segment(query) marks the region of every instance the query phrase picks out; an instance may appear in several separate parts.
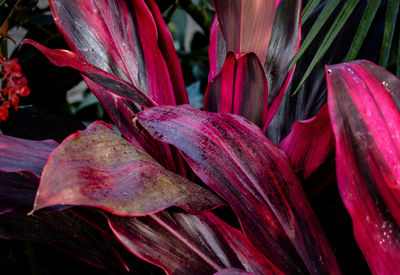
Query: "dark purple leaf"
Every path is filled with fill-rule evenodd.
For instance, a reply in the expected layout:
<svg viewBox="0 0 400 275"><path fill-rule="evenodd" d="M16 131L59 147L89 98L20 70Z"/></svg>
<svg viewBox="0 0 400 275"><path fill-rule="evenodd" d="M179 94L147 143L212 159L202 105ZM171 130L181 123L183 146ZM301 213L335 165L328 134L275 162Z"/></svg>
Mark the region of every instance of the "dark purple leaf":
<svg viewBox="0 0 400 275"><path fill-rule="evenodd" d="M61 211L50 213L35 213L35 215L27 216L26 212L21 214L9 213L0 215L0 239L24 240L45 242L67 253L76 258L99 268L103 268L115 271L123 272L124 268L113 252L110 246L118 247L118 244L113 239L105 240L113 235L109 233L108 237L78 218L68 211ZM106 229L107 225L103 228Z"/></svg>
<svg viewBox="0 0 400 275"><path fill-rule="evenodd" d="M154 137L177 147L182 153L194 171L203 181L228 202L238 216L246 236L277 266L287 273L305 271L301 263L300 257L310 273L327 272L339 272L335 258L325 237L301 188L299 181L292 171L286 155L266 138L258 127L241 117L228 114L202 112L190 106L185 105L177 107L168 106L151 108L142 112L137 115L139 121Z"/></svg>
<svg viewBox="0 0 400 275"><path fill-rule="evenodd" d="M268 82L269 91L268 92L268 114L264 128L265 130L271 120L276 113L282 100L283 96L287 89L292 77L295 68L293 68L288 72L289 66L298 50L301 39L301 16L302 1L294 0L282 0L275 13L273 27L267 55L264 66L264 68Z"/></svg>
<svg viewBox="0 0 400 275"><path fill-rule="evenodd" d="M40 141L34 141L12 137L0 134L0 171L13 172L27 171L32 173L39 178L50 154L58 145L55 141L50 140Z"/></svg>
<svg viewBox="0 0 400 275"><path fill-rule="evenodd" d="M23 174L0 172L0 215L8 212L19 211L25 211L25 213L31 210L34 201L39 180L33 176L29 176L29 174Z"/></svg>
<svg viewBox="0 0 400 275"><path fill-rule="evenodd" d="M214 275L254 275L253 273L249 273L243 270L232 268L227 268L229 269L224 269L218 272L214 273Z"/></svg>
<svg viewBox="0 0 400 275"><path fill-rule="evenodd" d="M82 205L98 207L109 211L118 215L135 216L145 215L156 212L171 206L178 206L191 212L198 212L213 208L222 204L221 200L211 192L191 182L184 178L165 169L147 154L113 132L111 126L98 122L91 125L85 130L70 136L54 151L45 167L34 204L34 210L55 205Z"/></svg>
<svg viewBox="0 0 400 275"><path fill-rule="evenodd" d="M327 67L328 95L328 101L330 117L336 142L336 160L338 184L342 199L353 220L354 235L373 273L378 274L397 274L400 267L400 194L399 190L400 178L400 80L387 71L368 61L356 61L351 63L332 66Z"/></svg>
<svg viewBox="0 0 400 275"><path fill-rule="evenodd" d="M291 161L293 169L302 180L306 179L322 165L334 151L335 147L335 142L329 117L328 106L324 105L318 113L316 117L308 120L295 122L290 133L278 146L284 151L285 151Z"/></svg>
<svg viewBox="0 0 400 275"><path fill-rule="evenodd" d="M30 39L25 39L22 44L30 44L40 51L56 66L67 66L77 70L95 82L114 94L126 99L133 101L143 106L149 107L157 105L154 101L147 96L141 91L131 84L116 77L94 66L78 55L71 51L55 49L55 50L50 49Z"/></svg>
<svg viewBox="0 0 400 275"><path fill-rule="evenodd" d="M211 274L216 271L231 267L243 269L256 274L278 274L282 273L261 254L255 248L240 231L228 225L210 213L194 215L183 213L175 213L163 211L156 214L137 218L123 218L107 214L111 228L119 240L133 253L143 259L163 268L169 274Z"/></svg>
<svg viewBox="0 0 400 275"><path fill-rule="evenodd" d="M268 47L271 35L275 11L276 1L274 0L255 0L251 1L245 0L232 0L228 1L224 0L213 0L223 36L226 42L227 52L233 51L239 53L245 53L252 52L256 54L262 64L264 64L267 55Z"/></svg>
<svg viewBox="0 0 400 275"><path fill-rule="evenodd" d="M268 89L268 84L263 68L255 54L251 53L245 55L229 53L227 57L224 65L221 71L209 84L205 95L204 102L205 109L209 111L239 114L245 117L260 127L264 125L267 113Z"/></svg>
<svg viewBox="0 0 400 275"><path fill-rule="evenodd" d="M61 32L66 39L72 50L90 64L136 87L142 91L158 104L176 104L174 93L174 88L182 84L176 79L171 82L170 75L163 54L167 55L166 51L171 51L173 48L172 41L165 38L165 23L161 22L159 18L155 18L144 0L132 1L120 1L116 0L108 1L103 0L99 1L92 0L88 1L73 1L51 0L50 3L55 21ZM156 14L153 0L146 0L151 6L152 11ZM173 63L168 66L172 66L176 63L170 55L166 60ZM163 53L159 49L158 42L160 37ZM160 34L157 27L161 27ZM174 74L180 73L177 69ZM177 92L181 95L182 91Z"/></svg>

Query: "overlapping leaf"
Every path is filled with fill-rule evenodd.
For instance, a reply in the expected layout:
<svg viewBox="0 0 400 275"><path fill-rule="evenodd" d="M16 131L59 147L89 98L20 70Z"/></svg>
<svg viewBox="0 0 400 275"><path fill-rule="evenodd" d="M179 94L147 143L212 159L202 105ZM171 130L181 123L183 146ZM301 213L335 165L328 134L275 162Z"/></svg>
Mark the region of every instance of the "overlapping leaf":
<svg viewBox="0 0 400 275"><path fill-rule="evenodd" d="M226 42L227 52L231 51L240 53L249 52L254 52L260 60L263 65L267 55L268 47L271 35L276 3L276 0L233 0L229 1L221 0L213 0L223 36Z"/></svg>
<svg viewBox="0 0 400 275"><path fill-rule="evenodd" d="M400 195L399 191L400 177L400 81L387 71L367 61L358 61L353 63L330 66L327 69L329 111L336 142L336 160L338 183L343 201L352 218L355 237L373 273L378 274L392 274L397 273L400 267Z"/></svg>
<svg viewBox="0 0 400 275"><path fill-rule="evenodd" d="M297 175L302 179L306 179L321 166L334 151L335 143L331 125L329 119L328 106L326 104L314 118L308 120L295 122L293 125L291 133L280 143L279 147L286 152Z"/></svg>
<svg viewBox="0 0 400 275"><path fill-rule="evenodd" d="M324 56L296 94L294 93L304 75L304 72L310 67L310 62L314 57L316 52L325 38L326 34L334 23L338 10L331 16L314 39L301 58L296 62L296 66L293 77L276 114L265 132L268 138L276 144L279 144L289 133L294 122L308 119L314 117L326 102L326 95L325 74L324 65L342 62L346 56L349 49L349 45L342 42L345 41L351 41L354 37L361 17L364 11L365 2L356 7L354 11ZM362 46L359 55L367 58L371 58L378 55L380 48L381 40L377 39L381 34L382 31L379 24L373 24L366 38L367 43ZM309 19L302 27L302 36L304 37L313 31L313 23L321 12L320 9L311 15ZM384 14L378 11L376 20L378 22L384 18ZM330 1L324 1L330 5Z"/></svg>
<svg viewBox="0 0 400 275"><path fill-rule="evenodd" d="M261 127L266 127L272 119L278 108L292 76L294 69L288 72L289 66L291 61L295 55L300 42L301 24L300 20L301 6L301 1L285 0L280 3L275 12L271 15L275 20L270 22L272 29L271 39L262 50L263 53L267 54L266 58L261 59L265 72L267 83L263 84L266 92L268 91L268 102L263 102L264 108L253 107L259 105L261 94L260 89L249 88L245 87L231 91L231 95L222 87L217 88L217 91L213 91L221 80L222 70L227 70L227 63L231 63L230 55L226 56L228 52L226 38L222 35L220 22L216 16L211 28L211 32L209 54L210 59L209 90L206 94L206 98L204 106L206 110L216 111L215 105L223 105L224 100L231 97L242 98L242 100L234 103L241 108L252 110L253 114L251 117L244 113L234 112L231 107L224 111L242 115L254 122ZM256 71L250 70L236 72L233 77L240 80L243 79L248 82L261 83L261 73L256 66ZM253 24L257 19L252 15L239 23L246 28L247 24ZM258 111L258 117L262 117L263 124L261 124L253 118ZM266 1L254 1L259 5L264 5ZM263 30L255 29L263 35ZM231 36L237 35L237 31L233 34L228 34ZM239 56L243 55L243 52L235 54ZM254 81L256 77L260 79L259 81ZM234 15L228 13L229 18ZM224 93L218 91L224 89ZM269 109L267 114L267 105ZM228 101L227 106L231 103ZM253 29L250 33L254 33ZM256 55L259 53L255 51ZM231 82L236 80L232 79Z"/></svg>
<svg viewBox="0 0 400 275"><path fill-rule="evenodd" d="M228 202L238 216L246 236L276 265L284 272L289 273L304 271L300 258L310 272L338 272L335 258L301 188L298 180L291 169L287 157L265 137L260 129L241 117L227 114L219 114L203 112L189 106L184 105L179 107L158 107L149 109L138 114L139 122L156 138L174 145L181 151L192 168L201 179L223 198Z"/></svg>
<svg viewBox="0 0 400 275"><path fill-rule="evenodd" d="M252 53L243 55L236 55L229 52L221 72L209 83L204 100L205 109L210 111L240 114L261 127L263 126L267 115L268 89L268 83L261 65L256 55Z"/></svg>
<svg viewBox="0 0 400 275"><path fill-rule="evenodd" d="M299 47L301 38L301 13L302 1L294 0L282 0L275 13L271 37L268 49L268 53L264 65L265 70L268 82L269 91L269 100L268 105L270 106L276 98L281 90L285 91L290 79L289 66ZM278 101L280 103L279 98Z"/></svg>
<svg viewBox="0 0 400 275"><path fill-rule="evenodd" d="M184 178L165 169L149 156L110 130L109 126L102 123L94 123L86 130L73 135L66 139L52 154L44 170L34 205L34 210L55 205L82 205L100 207L118 215L137 216L153 213L171 206L178 206L192 212L198 212L218 206L223 203L213 193L191 182Z"/></svg>
<svg viewBox="0 0 400 275"><path fill-rule="evenodd" d="M0 171L13 172L17 172L24 171L32 173L39 178L42 172L42 170L50 154L58 145L55 141L50 140L40 141L36 141L17 138L0 134Z"/></svg>
<svg viewBox="0 0 400 275"><path fill-rule="evenodd" d="M134 254L156 265L160 266L169 274L211 274L217 271L232 267L243 269L256 274L281 274L280 270L273 265L261 254L255 248L240 231L226 224L210 213L194 215L162 211L156 214L137 218L124 218L108 215L109 222L112 229L121 242Z"/></svg>
<svg viewBox="0 0 400 275"><path fill-rule="evenodd" d="M180 97L178 102L186 101L182 96L182 78L174 77L174 86L172 84L168 68L163 56L164 52L167 62L173 62L168 66L179 66L174 53L168 53L168 58L166 52L173 49L172 40L166 38L165 29L165 23L161 21L158 14L152 14L156 8L152 0L148 0L149 8L144 0L136 1L93 1L72 1L52 0L50 2L54 19L61 32L74 52L83 57L87 62L120 79L132 84L146 94L158 104L176 104L174 88L181 87L177 91ZM160 50L158 42L162 45L163 53ZM180 70L174 70L174 74L178 74ZM158 27L162 28L159 36Z"/></svg>

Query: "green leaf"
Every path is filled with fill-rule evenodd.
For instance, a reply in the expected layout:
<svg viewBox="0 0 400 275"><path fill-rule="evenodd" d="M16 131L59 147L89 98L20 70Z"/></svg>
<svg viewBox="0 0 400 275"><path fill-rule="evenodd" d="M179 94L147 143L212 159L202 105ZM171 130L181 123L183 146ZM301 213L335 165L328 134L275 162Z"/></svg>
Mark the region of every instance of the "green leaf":
<svg viewBox="0 0 400 275"><path fill-rule="evenodd" d="M357 5L359 1L355 0L353 1L346 1L339 13L325 37L305 73L294 93L296 94L305 81L312 71L317 64L322 58L331 45L333 41L336 37L354 10ZM328 2L329 4L332 2ZM297 55L295 59L297 59Z"/></svg>
<svg viewBox="0 0 400 275"><path fill-rule="evenodd" d="M369 1L365 11L363 15L359 25L355 36L351 45L348 53L346 59L346 63L355 59L361 47L370 27L378 9L382 1L380 0L372 0L370 1Z"/></svg>
<svg viewBox="0 0 400 275"><path fill-rule="evenodd" d="M397 72L396 74L397 78L400 78L400 35L399 38L397 53Z"/></svg>
<svg viewBox="0 0 400 275"><path fill-rule="evenodd" d="M386 67L388 63L389 56L395 27L396 19L399 9L400 1L398 0L389 0L388 3L386 17L384 34L381 52L379 63L382 67Z"/></svg>
<svg viewBox="0 0 400 275"><path fill-rule="evenodd" d="M302 16L302 24L304 24L315 9L321 2L321 0L311 0L307 2L307 3L303 9Z"/></svg>
<svg viewBox="0 0 400 275"><path fill-rule="evenodd" d="M341 1L339 0L329 0L325 5L315 22L311 29L302 43L296 56L292 62L288 71L294 66L294 65L301 57L308 48L311 43L314 39L323 26L327 21L332 13ZM348 1L351 2L353 1Z"/></svg>

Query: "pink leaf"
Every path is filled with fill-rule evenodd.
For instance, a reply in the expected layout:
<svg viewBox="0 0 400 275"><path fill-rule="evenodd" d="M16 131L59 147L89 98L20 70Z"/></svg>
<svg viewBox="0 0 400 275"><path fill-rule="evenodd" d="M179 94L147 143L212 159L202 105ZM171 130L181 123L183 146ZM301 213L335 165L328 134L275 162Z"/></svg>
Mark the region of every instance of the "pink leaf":
<svg viewBox="0 0 400 275"><path fill-rule="evenodd" d="M355 237L373 273L378 274L393 274L398 273L400 266L400 194L399 190L400 178L400 81L387 71L367 61L355 61L355 62L327 67L328 95L328 101L330 117L336 142L336 161L339 190L344 203L352 218Z"/></svg>
<svg viewBox="0 0 400 275"><path fill-rule="evenodd" d="M77 0L73 1L51 0L50 2L54 19L61 32L74 52L81 56L84 60L110 74L133 85L142 91L158 104L176 104L173 87L167 65L158 45L158 27L165 28L165 23L160 22L160 18L152 18L158 14L152 14L151 9L155 12L153 0L145 0L151 5L150 9L144 0L130 1L107 1L103 0L99 1L92 0L88 1ZM163 32L160 36L164 52L173 50L172 40L165 40L165 35ZM175 86L183 85L176 83L182 80L174 80ZM169 62L175 58L171 57L166 57ZM176 65L175 60L171 66ZM173 73L178 74L179 70Z"/></svg>
<svg viewBox="0 0 400 275"><path fill-rule="evenodd" d="M241 232L225 223L212 214L208 213L195 215L163 211L156 214L137 218L123 218L111 215L107 215L112 230L119 240L133 253L144 260L161 267L169 274L211 274L216 271L231 267L243 269L256 274L281 274L280 270L273 265L261 254L254 247Z"/></svg>
<svg viewBox="0 0 400 275"><path fill-rule="evenodd" d="M205 109L209 111L239 114L245 117L254 123L262 127L265 121L267 112L268 90L268 83L265 77L264 71L257 57L252 53L244 55L236 55L230 52L221 71L209 84L205 95L204 102Z"/></svg>
<svg viewBox="0 0 400 275"><path fill-rule="evenodd" d="M171 206L178 206L192 212L200 212L223 204L213 193L189 181L184 178L165 169L144 152L136 148L131 144L110 130L109 126L103 123L94 123L85 130L70 136L54 151L45 167L34 204L34 210L55 205L82 205L98 207L119 215L130 216L139 216L157 212Z"/></svg>
<svg viewBox="0 0 400 275"><path fill-rule="evenodd" d="M287 156L269 141L258 127L241 117L228 114L203 112L189 106L185 105L176 107L167 106L151 108L137 114L140 123L157 139L172 144L178 148L200 179L227 201L237 215L246 235L258 249L264 253L270 260L284 272L297 272L303 268L300 258L311 273L318 272L339 272L335 258L320 226L313 213L301 188L299 181L292 171Z"/></svg>
<svg viewBox="0 0 400 275"><path fill-rule="evenodd" d="M334 151L335 147L335 142L332 129L330 122L328 110L328 106L324 105L318 113L316 117L308 120L295 122L292 127L291 133L280 143L279 147L286 152L296 173L301 179L305 180L323 164Z"/></svg>

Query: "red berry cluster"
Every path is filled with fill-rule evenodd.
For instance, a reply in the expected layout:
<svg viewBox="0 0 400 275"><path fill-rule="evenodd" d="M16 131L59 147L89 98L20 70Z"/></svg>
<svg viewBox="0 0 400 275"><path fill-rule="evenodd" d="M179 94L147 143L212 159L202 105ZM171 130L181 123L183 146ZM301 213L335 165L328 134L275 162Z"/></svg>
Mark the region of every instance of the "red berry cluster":
<svg viewBox="0 0 400 275"><path fill-rule="evenodd" d="M0 64L3 68L0 74L3 75L1 83L5 83L5 87L0 89L0 121L5 121L7 118L9 113L8 110L12 104L14 108L17 111L19 100L19 96L24 97L30 94L30 90L27 85L27 80L21 71L21 67L18 63L17 57L10 60L5 60L0 53Z"/></svg>

